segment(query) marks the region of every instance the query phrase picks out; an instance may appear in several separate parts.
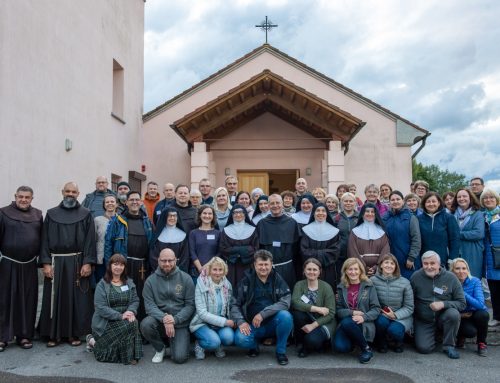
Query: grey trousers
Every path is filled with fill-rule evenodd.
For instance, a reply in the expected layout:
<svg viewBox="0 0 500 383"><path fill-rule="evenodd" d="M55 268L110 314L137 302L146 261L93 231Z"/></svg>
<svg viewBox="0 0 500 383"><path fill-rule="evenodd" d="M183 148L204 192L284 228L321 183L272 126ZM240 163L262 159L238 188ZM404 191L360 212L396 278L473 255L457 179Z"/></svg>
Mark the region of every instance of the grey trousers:
<svg viewBox="0 0 500 383"><path fill-rule="evenodd" d="M140 325L141 332L145 339L149 341L157 352L160 352L165 346L165 340L168 340L171 352L171 358L173 362L180 364L184 363L188 360L189 356L190 335L188 327L179 328L175 327L175 336L171 338L167 337L163 323L150 316L143 319Z"/></svg>
<svg viewBox="0 0 500 383"><path fill-rule="evenodd" d="M460 315L459 311L453 308L448 308L436 313L436 321L430 323L421 321L415 318L414 323L415 341L415 345L418 352L425 354L431 353L435 348L436 344L435 335L437 328L443 331L443 347L454 347L457 335L460 325Z"/></svg>

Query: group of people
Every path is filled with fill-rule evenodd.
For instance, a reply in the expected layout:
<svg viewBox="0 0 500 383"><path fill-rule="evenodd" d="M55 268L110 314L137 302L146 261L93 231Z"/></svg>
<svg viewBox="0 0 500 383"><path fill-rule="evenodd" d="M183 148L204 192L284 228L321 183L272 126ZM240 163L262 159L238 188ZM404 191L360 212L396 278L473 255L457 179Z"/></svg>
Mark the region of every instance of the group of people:
<svg viewBox="0 0 500 383"><path fill-rule="evenodd" d="M31 206L34 191L25 185L18 188L13 204L0 209L0 353L14 340L25 350L33 346L37 299L37 266L43 269L44 285L38 332L51 348L65 340L77 347L85 337L87 347L99 361L134 364L143 356L143 343L149 342L156 351L152 363L161 363L169 349L172 361L183 364L188 358L193 337L195 359L204 359L207 351L224 358L224 346L234 345L248 350L248 356L258 356L260 343L275 340L277 363L288 364L287 345L291 338L297 345L299 358L330 347L338 352L348 352L358 346L360 363L368 363L373 356L372 347L385 354L390 349L402 353L405 338L413 339L418 352L429 353L436 348L436 335L442 336L443 350L451 359L459 358L458 348L464 348L466 338L476 337L478 355L487 356L487 325L497 325L500 317L500 198L494 190L485 189L481 178L472 179L469 187L441 195L431 191L426 181L416 181L407 196L385 184L365 187L366 202L356 196L356 185L340 185L335 196L318 187L309 192L306 179L298 178L294 190L268 196L259 188L238 192L237 177L227 176L225 186L213 190L208 179L201 180L197 191L185 185L164 184L164 198L160 200L157 183L148 183L145 197L121 181L112 192L105 177L96 178L96 189L79 204L79 188L73 181L63 185L62 203L48 210L43 220L41 211ZM484 292L491 298L493 317L490 321Z"/></svg>

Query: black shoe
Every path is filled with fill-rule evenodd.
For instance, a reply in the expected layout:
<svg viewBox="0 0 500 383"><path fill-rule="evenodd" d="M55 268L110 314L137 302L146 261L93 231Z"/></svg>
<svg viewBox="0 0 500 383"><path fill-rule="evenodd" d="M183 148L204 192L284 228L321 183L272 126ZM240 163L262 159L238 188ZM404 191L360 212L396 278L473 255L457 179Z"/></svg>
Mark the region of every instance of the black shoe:
<svg viewBox="0 0 500 383"><path fill-rule="evenodd" d="M277 353L276 356L278 364L283 365L287 365L289 362L287 357L286 354Z"/></svg>
<svg viewBox="0 0 500 383"><path fill-rule="evenodd" d="M252 357L257 357L259 354L259 350L257 349L250 349L247 354L247 356Z"/></svg>
<svg viewBox="0 0 500 383"><path fill-rule="evenodd" d="M303 358L307 357L307 353L305 349L304 348L300 348L298 352L298 356L299 358Z"/></svg>
<svg viewBox="0 0 500 383"><path fill-rule="evenodd" d="M380 353L384 354L388 352L388 348L387 345L383 345L379 347L378 346L377 351Z"/></svg>
<svg viewBox="0 0 500 383"><path fill-rule="evenodd" d="M358 357L359 358L359 362L363 364L369 363L369 362L373 356L373 353L369 347L365 348L367 349L362 350Z"/></svg>
<svg viewBox="0 0 500 383"><path fill-rule="evenodd" d="M403 353L404 349L402 345L396 345L393 349L394 352L397 353Z"/></svg>

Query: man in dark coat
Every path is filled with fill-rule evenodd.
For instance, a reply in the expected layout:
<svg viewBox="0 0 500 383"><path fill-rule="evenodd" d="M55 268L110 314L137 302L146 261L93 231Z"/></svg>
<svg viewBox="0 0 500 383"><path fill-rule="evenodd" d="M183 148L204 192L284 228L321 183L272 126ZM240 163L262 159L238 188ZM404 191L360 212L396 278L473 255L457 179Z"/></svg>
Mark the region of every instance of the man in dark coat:
<svg viewBox="0 0 500 383"><path fill-rule="evenodd" d="M63 338L67 338L74 347L82 343L79 338L91 332L91 320L93 312L93 304L92 293L90 284L91 268L96 262L96 247L94 222L90 211L79 204L77 200L79 193L78 185L72 181L64 185L62 192L63 200L58 206L48 210L43 227L40 260L45 278L40 321L40 335L49 339L48 347L53 347Z"/></svg>
<svg viewBox="0 0 500 383"><path fill-rule="evenodd" d="M37 259L39 255L42 225L42 212L31 206L33 191L31 187L25 186L20 186L15 193L15 200L12 204L0 209L0 352L6 348L9 341L16 337L16 343L25 349L31 348L34 331L38 294Z"/></svg>
<svg viewBox="0 0 500 383"><path fill-rule="evenodd" d="M257 226L257 233L259 240L259 247L268 251L273 255L273 264L274 268L285 280L288 286L294 286L296 279L296 272L294 266L294 259L298 259L299 229L297 222L283 213L283 202L280 194L274 194L269 197L269 205L271 214L260 221ZM296 266L302 269L301 265Z"/></svg>
<svg viewBox="0 0 500 383"><path fill-rule="evenodd" d="M82 206L90 210L93 218L104 215L104 209L103 202L106 195L110 194L115 195L115 194L112 190L108 189L108 182L107 178L103 176L97 177L95 182L96 188L92 193L88 193L82 203Z"/></svg>

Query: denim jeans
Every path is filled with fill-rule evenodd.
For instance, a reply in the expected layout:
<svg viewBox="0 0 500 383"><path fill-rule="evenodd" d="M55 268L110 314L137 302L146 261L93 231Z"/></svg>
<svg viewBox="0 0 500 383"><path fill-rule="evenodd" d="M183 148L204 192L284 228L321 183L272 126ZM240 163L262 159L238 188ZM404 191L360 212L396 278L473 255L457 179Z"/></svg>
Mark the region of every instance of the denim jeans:
<svg viewBox="0 0 500 383"><path fill-rule="evenodd" d="M388 318L381 313L375 321L376 331L376 342L380 347L388 341L386 340L392 340L399 345L403 344L404 339L405 329L404 325L394 320Z"/></svg>
<svg viewBox="0 0 500 383"><path fill-rule="evenodd" d="M334 339L333 337L332 345L334 349L338 352L342 353L346 353L350 352L353 348L353 344L359 346L363 350L368 346L367 342L363 334L362 325L355 323L350 316L343 319L338 327Z"/></svg>
<svg viewBox="0 0 500 383"><path fill-rule="evenodd" d="M215 330L206 325L204 325L196 330L194 334L200 345L203 349L208 350L215 350L221 345L228 346L233 344L234 340L234 330L229 327L224 327L216 329Z"/></svg>
<svg viewBox="0 0 500 383"><path fill-rule="evenodd" d="M250 324L251 332L248 336L244 335L238 329L235 333L235 345L242 348L249 349L258 349L258 340L261 339L268 338L276 336L276 353L285 354L286 352L286 346L287 340L293 328L293 319L291 314L287 311L281 310L264 324L257 328Z"/></svg>

